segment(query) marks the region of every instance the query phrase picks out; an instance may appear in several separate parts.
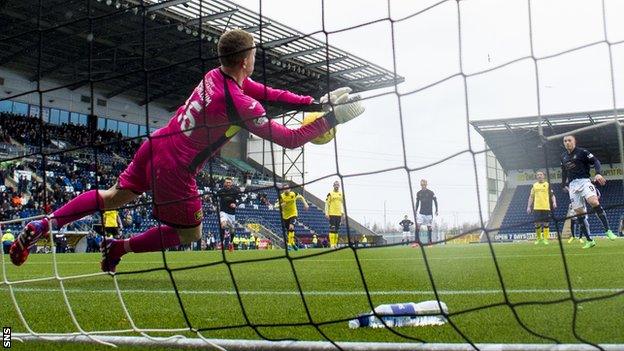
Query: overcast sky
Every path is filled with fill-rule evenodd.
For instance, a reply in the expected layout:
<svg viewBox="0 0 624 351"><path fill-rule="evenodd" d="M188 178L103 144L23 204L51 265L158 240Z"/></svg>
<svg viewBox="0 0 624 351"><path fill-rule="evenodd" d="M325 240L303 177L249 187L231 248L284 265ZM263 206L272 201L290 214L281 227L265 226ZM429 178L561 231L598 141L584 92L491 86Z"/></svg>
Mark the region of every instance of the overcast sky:
<svg viewBox="0 0 624 351"><path fill-rule="evenodd" d="M344 175L379 170L405 165L404 156L408 167L421 167L471 147L476 151L484 149L484 141L467 124L467 120L478 120L538 115L538 104L534 60L528 58L488 73L467 78L467 104L463 76L458 76L419 92L400 97L403 130L399 112L399 96L394 94L365 101L367 111L358 119L339 127L337 146L340 171ZM329 44L391 70L395 59L397 72L406 81L398 86L399 93L406 94L461 72L468 75L531 55L528 7L528 0L463 0L459 2L461 17L461 43L463 70L460 65L457 1L449 0L419 15L394 23L394 50L390 20L330 35ZM532 2L533 56L539 58L591 43L597 44L560 56L538 61L541 114L609 109L614 107L609 59L609 47L604 41L601 0L550 0ZM415 191L419 190L419 179L427 178L440 203L440 217L451 223L478 222L477 178L481 187L481 204L487 216L484 156L477 156L477 176L474 171L472 154L466 153L440 164L410 174ZM412 213L407 171L401 170L345 179L345 193L349 215L362 222L383 223L385 201L387 220L396 224L403 215ZM261 2L264 15L305 33L323 30L321 1L266 0ZM358 1L325 1L325 30L332 31L388 17L388 1L362 0ZM336 172L334 144L306 147L306 178L313 179ZM624 0L606 0L607 39L612 43L624 40ZM615 91L617 107L624 107L624 44L611 45L614 65ZM391 18L398 21L439 1L403 1L389 1ZM331 187L331 180L323 180L308 187L315 195L324 196ZM258 12L260 3L256 0L236 0L237 4Z"/></svg>

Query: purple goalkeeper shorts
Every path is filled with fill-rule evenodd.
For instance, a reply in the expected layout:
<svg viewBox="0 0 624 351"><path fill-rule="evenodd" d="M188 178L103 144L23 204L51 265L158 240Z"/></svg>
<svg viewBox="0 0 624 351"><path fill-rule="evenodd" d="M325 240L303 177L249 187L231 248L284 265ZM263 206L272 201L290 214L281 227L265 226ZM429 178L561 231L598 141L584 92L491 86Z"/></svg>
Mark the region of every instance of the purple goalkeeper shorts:
<svg viewBox="0 0 624 351"><path fill-rule="evenodd" d="M172 154L170 144L173 138L167 137L156 137L143 142L131 162L119 177L118 183L119 188L130 190L136 193L141 193L152 190L154 199L153 216L158 220L165 224L180 228L188 228L198 226L203 218L201 203L194 174L187 170L185 166L180 164L179 158Z"/></svg>

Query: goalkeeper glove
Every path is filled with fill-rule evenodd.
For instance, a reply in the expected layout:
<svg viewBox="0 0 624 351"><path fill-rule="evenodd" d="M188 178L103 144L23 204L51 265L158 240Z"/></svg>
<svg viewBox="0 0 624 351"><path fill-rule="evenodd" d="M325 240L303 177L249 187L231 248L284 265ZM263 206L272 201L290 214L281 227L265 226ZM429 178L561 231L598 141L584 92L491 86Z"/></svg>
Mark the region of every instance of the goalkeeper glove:
<svg viewBox="0 0 624 351"><path fill-rule="evenodd" d="M336 89L324 95L319 99L319 103L321 104L324 111L329 111L331 110L331 106L332 104L336 104L336 99L345 94L349 94L352 90L351 88L347 87L343 87Z"/></svg>
<svg viewBox="0 0 624 351"><path fill-rule="evenodd" d="M364 106L361 104L359 95L349 96L348 92L343 94L336 98L334 102L333 110L333 114L335 118L337 124L345 123L354 118L362 114L365 110Z"/></svg>

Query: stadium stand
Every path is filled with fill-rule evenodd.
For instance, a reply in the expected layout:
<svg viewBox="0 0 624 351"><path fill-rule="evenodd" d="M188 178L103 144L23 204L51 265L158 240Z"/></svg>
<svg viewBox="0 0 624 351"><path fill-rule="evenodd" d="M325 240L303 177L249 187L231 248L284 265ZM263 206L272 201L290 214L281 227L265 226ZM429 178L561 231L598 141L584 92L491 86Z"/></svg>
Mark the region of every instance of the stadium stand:
<svg viewBox="0 0 624 351"><path fill-rule="evenodd" d="M565 218L569 204L569 194L563 191L561 180L560 157L564 150L562 143L563 134L573 133L577 140L577 146L590 150L602 163L602 172L608 181L605 186L597 186L602 196L600 201L607 214L611 228L615 233L618 229L622 212L621 205L624 201L622 173L622 151L619 147L617 128L612 125L614 110L565 114L510 118L495 120L471 121L472 125L485 139L491 156L487 156L486 167L490 220L487 228L493 235L500 234L505 236L499 238L512 240L516 238L525 239L534 233L533 216L526 213L526 208L531 186L535 181L534 176L536 171L549 169L550 185L557 199L558 207L554 213L559 220ZM592 235L605 235L602 226L595 215L591 214L588 216ZM560 220L559 229L565 238L569 233L569 225L565 226ZM556 136L549 140L540 138L538 130L541 119L544 137ZM511 202L502 201L511 193ZM624 115L624 110L617 110L618 116ZM555 223L551 221L551 228L555 228ZM491 223L501 223L499 227ZM624 121L624 117L619 117L620 121Z"/></svg>
<svg viewBox="0 0 624 351"><path fill-rule="evenodd" d="M532 216L526 213L526 209L531 187L530 185L521 185L516 188L510 205L504 217L500 232L502 234L529 233L533 231ZM624 195L621 190L624 185L621 180L611 180L603 187L598 187L602 195L601 200L602 205L606 210L607 216L612 226L616 229L619 222L620 212L620 208L612 208L616 205L624 203ZM568 208L568 193L564 192L560 183L556 183L551 185L556 197L561 205L555 211L555 216L559 219L565 218ZM592 234L597 235L603 235L603 228L596 216L590 215L588 217ZM559 220L558 228L563 229L563 223ZM551 221L551 227L555 229L555 222Z"/></svg>
<svg viewBox="0 0 624 351"><path fill-rule="evenodd" d="M112 186L140 143L136 140L126 139L118 132L98 130L95 135L97 148L97 168L93 149L79 149L81 145L89 144L87 126L67 124L55 125L47 123L45 135L37 132L40 119L8 113L0 113L0 151L8 155L20 152L34 153L42 143L49 152L78 147L76 151L47 155L45 171L47 176L44 187L41 159L34 157L29 157L19 163L9 163L0 173L1 183L6 189L0 199L0 220L23 218L49 213L81 192L94 188L106 188ZM237 210L238 236L249 238L250 232L244 224L259 223L278 237L282 237L282 225L279 210L272 208L279 193L272 187L261 187L257 185L257 180L270 181L244 160L226 157L216 157L206 164L202 172L197 175L198 187L203 195L205 216L203 229L206 240L212 236L217 237L219 232L218 219L212 193L220 188L220 180L226 176L233 177L244 190L241 196L241 205ZM158 223L151 215L150 194L144 194L120 213L124 225L123 234L127 236L144 231ZM312 204L307 212L298 203L299 217L295 231L301 244L311 244L312 234L327 235L329 228L322 209ZM96 215L72 224L68 230L86 230L99 221L100 217ZM9 227L16 231L21 231L21 224L14 224ZM342 226L340 233L346 235L346 227Z"/></svg>

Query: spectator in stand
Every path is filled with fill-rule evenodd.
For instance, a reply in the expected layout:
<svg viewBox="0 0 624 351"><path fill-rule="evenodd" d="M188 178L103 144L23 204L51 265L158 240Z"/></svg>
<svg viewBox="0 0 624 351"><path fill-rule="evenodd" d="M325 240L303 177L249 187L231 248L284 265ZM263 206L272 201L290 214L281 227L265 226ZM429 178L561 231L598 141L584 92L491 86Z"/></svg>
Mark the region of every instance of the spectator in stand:
<svg viewBox="0 0 624 351"><path fill-rule="evenodd" d="M16 178L17 184L17 191L19 192L23 192L24 184L24 176L22 175L18 175L17 180Z"/></svg>
<svg viewBox="0 0 624 351"><path fill-rule="evenodd" d="M268 199L268 197L266 193L260 193L258 194L258 198L259 200L261 205L269 206L272 207L272 205Z"/></svg>
<svg viewBox="0 0 624 351"><path fill-rule="evenodd" d="M123 227L126 228L131 228L133 225L133 219L132 212L133 212L137 209L131 209L133 210L127 209L126 208L123 212Z"/></svg>
<svg viewBox="0 0 624 351"><path fill-rule="evenodd" d="M215 235L209 232L208 233L208 249L211 250L215 250L216 248L216 240Z"/></svg>
<svg viewBox="0 0 624 351"><path fill-rule="evenodd" d="M21 194L15 193L14 193L11 199L11 204L14 208L18 208L21 207L22 203L22 201Z"/></svg>
<svg viewBox="0 0 624 351"><path fill-rule="evenodd" d="M135 208L132 212L132 227L135 232L139 232L141 231L141 227L143 220L146 216L146 213L144 208L139 209Z"/></svg>
<svg viewBox="0 0 624 351"><path fill-rule="evenodd" d="M7 229L2 237L2 242L4 255L9 253L9 249L11 245L15 239L10 229Z"/></svg>
<svg viewBox="0 0 624 351"><path fill-rule="evenodd" d="M65 253L67 250L67 239L65 235L66 228L61 228L54 236L54 242L56 249L55 253Z"/></svg>
<svg viewBox="0 0 624 351"><path fill-rule="evenodd" d="M233 237L232 242L234 251L235 250L239 250L240 242L240 237L237 235L231 234Z"/></svg>
<svg viewBox="0 0 624 351"><path fill-rule="evenodd" d="M86 252L88 253L92 252L96 252L98 251L93 251L96 247L95 241L95 237L94 233L90 232L89 232L86 238L87 245Z"/></svg>
<svg viewBox="0 0 624 351"><path fill-rule="evenodd" d="M99 252L99 249L101 245L102 239L103 241L103 236L99 235L96 234L95 238L95 242L97 247L97 251Z"/></svg>
<svg viewBox="0 0 624 351"><path fill-rule="evenodd" d="M242 249L244 250L248 250L249 248L249 238L247 236L243 236L241 239L242 245Z"/></svg>

